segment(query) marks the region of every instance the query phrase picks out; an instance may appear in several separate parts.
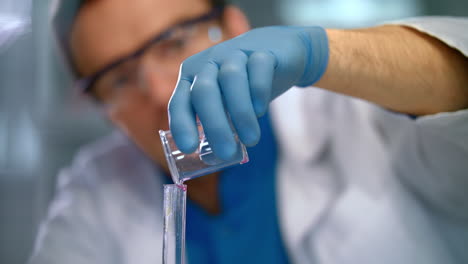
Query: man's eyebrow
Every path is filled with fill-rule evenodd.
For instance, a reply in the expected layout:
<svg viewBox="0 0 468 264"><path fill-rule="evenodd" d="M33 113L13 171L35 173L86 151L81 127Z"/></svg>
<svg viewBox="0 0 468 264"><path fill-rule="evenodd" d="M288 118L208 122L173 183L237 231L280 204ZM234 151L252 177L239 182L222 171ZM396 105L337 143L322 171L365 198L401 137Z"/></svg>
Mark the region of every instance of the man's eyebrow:
<svg viewBox="0 0 468 264"><path fill-rule="evenodd" d="M210 10L207 10L202 13L197 15L189 14L191 15L185 14L181 14L176 18L172 21L168 23L159 31L154 31L149 38L141 42L136 50L140 50L143 49L153 41L159 36L176 27L182 25L191 23L196 22L196 20L205 15L209 16L211 13L216 14L216 12L210 12ZM129 56L134 53L131 53L127 54Z"/></svg>

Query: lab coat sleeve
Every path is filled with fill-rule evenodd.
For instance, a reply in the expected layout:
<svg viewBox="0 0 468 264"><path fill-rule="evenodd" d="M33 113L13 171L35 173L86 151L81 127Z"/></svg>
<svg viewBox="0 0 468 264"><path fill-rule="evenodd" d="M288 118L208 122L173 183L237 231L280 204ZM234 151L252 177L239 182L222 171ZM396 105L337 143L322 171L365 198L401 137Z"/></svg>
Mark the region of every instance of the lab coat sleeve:
<svg viewBox="0 0 468 264"><path fill-rule="evenodd" d="M461 52L464 56L468 56L468 18L456 17L451 17L434 16L430 17L418 17L402 20L387 22L383 24L403 25L417 30L433 37L441 41L447 45Z"/></svg>
<svg viewBox="0 0 468 264"><path fill-rule="evenodd" d="M99 199L93 189L92 183L87 180L86 170L79 168L63 169L59 175L57 194L50 206L48 216L41 226L39 232L34 251L29 262L31 264L75 264L82 263L111 264L120 263L118 253L115 244L100 214L99 207Z"/></svg>
<svg viewBox="0 0 468 264"><path fill-rule="evenodd" d="M413 120L403 115L399 116L387 112L392 118L405 119L406 127L400 131L397 142L391 146L393 161L398 174L404 183L418 195L433 211L456 218L466 223L468 219L468 109L454 112L423 116ZM464 56L468 56L468 19L462 18L438 17L425 17L393 22L395 24L409 26L436 38L453 48L459 50ZM381 126L391 126L391 121ZM381 122L389 119L381 118Z"/></svg>

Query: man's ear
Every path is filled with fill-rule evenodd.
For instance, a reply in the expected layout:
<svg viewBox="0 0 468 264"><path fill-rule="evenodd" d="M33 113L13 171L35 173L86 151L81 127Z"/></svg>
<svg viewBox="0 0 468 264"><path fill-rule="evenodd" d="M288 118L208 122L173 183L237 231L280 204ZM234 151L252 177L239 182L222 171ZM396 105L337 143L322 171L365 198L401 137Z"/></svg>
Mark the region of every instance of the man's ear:
<svg viewBox="0 0 468 264"><path fill-rule="evenodd" d="M248 20L244 13L237 7L230 5L224 9L223 20L223 31L225 40L230 39L242 34L250 30L250 25Z"/></svg>

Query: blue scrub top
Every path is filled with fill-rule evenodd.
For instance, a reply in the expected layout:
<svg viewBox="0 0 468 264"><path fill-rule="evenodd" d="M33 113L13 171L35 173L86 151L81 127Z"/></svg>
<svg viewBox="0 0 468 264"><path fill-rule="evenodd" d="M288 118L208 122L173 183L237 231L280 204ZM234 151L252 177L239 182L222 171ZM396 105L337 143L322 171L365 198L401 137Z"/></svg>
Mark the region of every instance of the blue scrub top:
<svg viewBox="0 0 468 264"><path fill-rule="evenodd" d="M288 259L279 228L278 215L276 205L276 174L277 146L268 115L264 115L259 121L262 133L261 141L254 147L248 149L250 162L246 164L229 168L220 174L219 191L221 202L221 214L215 216L210 215L188 199L187 206L186 249L189 264L209 264L214 263L221 264L240 263L245 264L256 263L267 263L271 264L288 263Z"/></svg>

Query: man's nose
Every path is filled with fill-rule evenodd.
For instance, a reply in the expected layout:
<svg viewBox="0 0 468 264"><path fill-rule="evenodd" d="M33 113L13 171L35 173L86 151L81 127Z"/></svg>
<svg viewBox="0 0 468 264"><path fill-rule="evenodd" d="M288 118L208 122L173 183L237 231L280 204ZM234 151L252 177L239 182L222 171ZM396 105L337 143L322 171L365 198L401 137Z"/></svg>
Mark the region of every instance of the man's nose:
<svg viewBox="0 0 468 264"><path fill-rule="evenodd" d="M145 63L142 69L141 76L140 75L141 81L140 85L145 91L153 102L159 104L157 105L167 104L169 99L168 97L172 94L173 88L174 90L177 75L177 71L167 69L162 66L155 63Z"/></svg>

